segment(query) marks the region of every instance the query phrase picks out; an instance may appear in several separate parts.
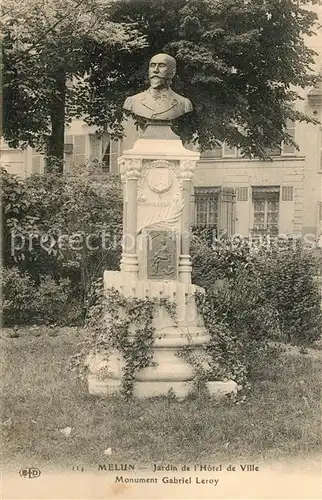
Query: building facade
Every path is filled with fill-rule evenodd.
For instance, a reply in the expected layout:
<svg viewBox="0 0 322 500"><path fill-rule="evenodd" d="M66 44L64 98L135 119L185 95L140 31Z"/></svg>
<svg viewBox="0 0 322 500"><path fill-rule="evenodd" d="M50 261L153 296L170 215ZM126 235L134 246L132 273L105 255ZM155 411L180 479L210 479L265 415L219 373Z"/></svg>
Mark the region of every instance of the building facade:
<svg viewBox="0 0 322 500"><path fill-rule="evenodd" d="M65 133L64 158L65 162L65 171L68 172L75 168L79 169L96 161L102 164L103 173L117 172L117 159L120 155L121 151L121 142L112 140L108 134L97 135L94 127L90 127L80 120L74 120L70 125L66 126ZM1 144L1 164L11 173L20 177L25 178L33 174L43 174L45 165L44 157L42 153L30 147L23 149L11 149L2 139Z"/></svg>
<svg viewBox="0 0 322 500"><path fill-rule="evenodd" d="M230 148L225 144L213 150L202 153L195 175L191 203L192 219L195 226L212 229L218 238L238 233L244 237L256 237L266 234L293 237L303 236L311 240L317 240L322 232L322 126L303 123L289 123L289 132L299 146L299 150L291 146L282 144L273 154L271 161L243 158L237 148ZM125 122L125 138L121 141L112 140L108 134L98 136L94 129L79 121L74 122L66 128L65 145L65 167L66 171L97 161L103 165L102 173L118 173L117 160L124 150L130 149L140 133L132 120ZM41 174L44 170L44 156L30 147L25 150L11 149L2 142L1 151L2 163L10 172L23 178L32 174ZM322 120L322 93L316 89L308 93L300 104L306 113Z"/></svg>
<svg viewBox="0 0 322 500"><path fill-rule="evenodd" d="M243 158L237 148L231 148L224 144L211 151L202 152L194 178L192 201L192 219L195 226L212 229L218 237L235 234L239 234L244 237L256 237L267 234L274 236L279 235L290 237L304 236L309 240L317 240L321 234L322 190L322 128L318 125L303 123L288 123L288 131L298 145L299 149L289 145L283 144L273 152L271 161L263 161L256 159ZM322 120L322 95L315 89L297 104L302 111ZM133 123L129 122L126 125L126 136L120 150L130 149L137 138L138 133ZM194 149L192 145L185 146Z"/></svg>

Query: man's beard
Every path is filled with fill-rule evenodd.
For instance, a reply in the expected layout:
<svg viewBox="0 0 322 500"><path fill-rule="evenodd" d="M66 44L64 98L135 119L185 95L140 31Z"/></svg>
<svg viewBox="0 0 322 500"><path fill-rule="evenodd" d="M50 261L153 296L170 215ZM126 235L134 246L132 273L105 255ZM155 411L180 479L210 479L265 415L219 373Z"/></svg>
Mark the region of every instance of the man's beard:
<svg viewBox="0 0 322 500"><path fill-rule="evenodd" d="M169 81L166 79L155 75L150 77L150 84L152 88L158 88L160 87L165 88L169 87Z"/></svg>

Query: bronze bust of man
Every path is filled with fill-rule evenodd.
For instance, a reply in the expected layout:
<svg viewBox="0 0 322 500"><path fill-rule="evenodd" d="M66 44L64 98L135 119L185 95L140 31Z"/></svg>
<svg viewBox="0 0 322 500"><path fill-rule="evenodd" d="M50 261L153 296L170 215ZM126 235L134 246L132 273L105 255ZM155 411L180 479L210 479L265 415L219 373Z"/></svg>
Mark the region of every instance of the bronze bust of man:
<svg viewBox="0 0 322 500"><path fill-rule="evenodd" d="M176 73L176 62L174 58L167 54L160 53L152 57L149 64L149 74L150 86L148 90L127 98L124 103L123 108L138 116L153 120L173 120L184 114L193 110L190 100L174 92L170 87L171 82Z"/></svg>

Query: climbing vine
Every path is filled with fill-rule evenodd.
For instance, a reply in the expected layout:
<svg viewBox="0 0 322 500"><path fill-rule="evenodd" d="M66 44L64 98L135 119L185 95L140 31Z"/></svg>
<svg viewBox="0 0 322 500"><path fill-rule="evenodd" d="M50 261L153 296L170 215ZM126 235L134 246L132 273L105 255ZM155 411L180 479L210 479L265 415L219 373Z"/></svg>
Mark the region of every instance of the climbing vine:
<svg viewBox="0 0 322 500"><path fill-rule="evenodd" d="M177 350L176 355L184 360L193 368L194 374L193 385L194 383L194 390L193 392L199 395L203 394L207 392L207 383L211 377L211 371L209 361L207 354L207 346L201 346L197 351L192 339L188 338L189 344Z"/></svg>
<svg viewBox="0 0 322 500"><path fill-rule="evenodd" d="M109 289L104 292L102 280L98 280L94 287L87 320L88 333L82 344L81 351L72 357L71 368L76 369L84 376L86 365L86 357L93 352L98 352L108 359L111 350L115 349L121 353L124 361L122 380L122 394L127 399L132 396L134 387L135 373L143 369L153 365L153 347L155 329L153 319L157 310L163 308L175 322L176 320L176 304L167 298L149 297L126 297L114 288Z"/></svg>

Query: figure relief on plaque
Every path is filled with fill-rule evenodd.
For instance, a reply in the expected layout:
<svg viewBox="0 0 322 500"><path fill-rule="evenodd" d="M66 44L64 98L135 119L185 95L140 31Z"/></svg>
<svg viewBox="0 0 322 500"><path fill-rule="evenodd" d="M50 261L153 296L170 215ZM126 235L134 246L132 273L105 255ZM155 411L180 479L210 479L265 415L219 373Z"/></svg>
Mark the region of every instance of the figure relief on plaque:
<svg viewBox="0 0 322 500"><path fill-rule="evenodd" d="M177 272L176 271L176 244L173 232L159 231L150 231L148 234L148 278L153 279L158 279L162 278L167 279L176 279Z"/></svg>

